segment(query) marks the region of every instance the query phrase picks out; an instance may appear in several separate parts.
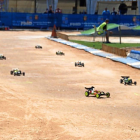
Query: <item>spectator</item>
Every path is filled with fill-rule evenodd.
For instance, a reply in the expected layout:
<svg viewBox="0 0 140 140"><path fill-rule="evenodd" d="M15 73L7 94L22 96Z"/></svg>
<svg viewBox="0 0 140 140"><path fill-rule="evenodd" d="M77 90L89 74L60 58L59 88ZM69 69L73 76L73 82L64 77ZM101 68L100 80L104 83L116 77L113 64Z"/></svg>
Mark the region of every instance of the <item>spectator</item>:
<svg viewBox="0 0 140 140"><path fill-rule="evenodd" d="M95 15L98 15L98 10L96 10L95 13Z"/></svg>
<svg viewBox="0 0 140 140"><path fill-rule="evenodd" d="M48 13L54 13L52 9L52 6L50 4Z"/></svg>
<svg viewBox="0 0 140 140"><path fill-rule="evenodd" d="M56 13L62 13L62 10L58 8L57 8L55 12Z"/></svg>
<svg viewBox="0 0 140 140"><path fill-rule="evenodd" d="M102 13L102 15L106 15L106 16L110 15L110 11L109 10L108 11L106 7L105 9Z"/></svg>
<svg viewBox="0 0 140 140"><path fill-rule="evenodd" d="M43 13L46 14L48 13L48 9L45 9L47 10Z"/></svg>
<svg viewBox="0 0 140 140"><path fill-rule="evenodd" d="M113 8L113 12L112 10L111 15L117 15L117 11L116 13L115 8Z"/></svg>

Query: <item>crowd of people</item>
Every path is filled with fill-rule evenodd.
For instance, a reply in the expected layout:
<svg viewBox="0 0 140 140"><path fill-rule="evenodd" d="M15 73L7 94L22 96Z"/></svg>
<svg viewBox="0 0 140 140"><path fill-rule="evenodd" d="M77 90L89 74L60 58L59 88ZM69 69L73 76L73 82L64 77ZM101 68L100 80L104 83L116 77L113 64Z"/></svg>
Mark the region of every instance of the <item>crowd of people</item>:
<svg viewBox="0 0 140 140"><path fill-rule="evenodd" d="M105 9L102 13L102 15L108 16L109 15L120 15L120 13L119 8L117 12L114 7L113 8L112 12L110 12L106 7ZM47 10L43 13L45 14L52 13L50 14L57 13L62 13L62 10L59 8L58 7L55 11L53 10L51 5L50 4L49 9L45 9ZM79 14L86 14L88 13L84 10L82 11L80 11ZM96 11L95 14L96 16L98 13L98 11ZM75 14L74 11L73 14Z"/></svg>
<svg viewBox="0 0 140 140"><path fill-rule="evenodd" d="M45 9L47 10L43 13L46 14L51 13L49 14L58 13L62 13L62 10L58 8L54 11L52 8L51 4L49 7L49 9Z"/></svg>
<svg viewBox="0 0 140 140"><path fill-rule="evenodd" d="M105 9L102 13L102 15L108 16L109 15L120 15L120 11L119 8L117 12L113 6L113 8L112 12L110 12L106 7Z"/></svg>
<svg viewBox="0 0 140 140"><path fill-rule="evenodd" d="M88 13L84 10L82 11L80 11L79 14L86 14Z"/></svg>

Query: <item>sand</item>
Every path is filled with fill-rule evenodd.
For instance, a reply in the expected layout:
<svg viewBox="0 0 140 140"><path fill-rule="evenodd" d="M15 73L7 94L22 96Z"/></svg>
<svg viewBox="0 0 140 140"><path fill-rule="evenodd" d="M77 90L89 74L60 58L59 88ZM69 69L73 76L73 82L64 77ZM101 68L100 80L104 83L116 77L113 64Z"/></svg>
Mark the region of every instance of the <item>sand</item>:
<svg viewBox="0 0 140 140"><path fill-rule="evenodd" d="M0 37L1 43L0 48L0 52L6 56L7 60L0 60L0 136L0 140L88 140L139 140L140 138L140 71L123 64L114 62L108 59L95 56L82 50L75 49L65 45L51 41L45 38L46 35L50 35L50 32L32 31L0 31ZM110 98L103 97L98 99L93 96L85 97L84 93L85 91L84 86L89 87L93 85L96 89L110 92L111 96ZM119 81L122 75L128 75L139 84L136 86L125 86L119 83ZM10 75L11 69L16 67L25 72L25 76L16 76ZM74 67L74 61L82 61L85 63L85 67ZM55 51L62 50L67 55L63 56L56 56ZM35 49L36 44L42 45L44 49Z"/></svg>

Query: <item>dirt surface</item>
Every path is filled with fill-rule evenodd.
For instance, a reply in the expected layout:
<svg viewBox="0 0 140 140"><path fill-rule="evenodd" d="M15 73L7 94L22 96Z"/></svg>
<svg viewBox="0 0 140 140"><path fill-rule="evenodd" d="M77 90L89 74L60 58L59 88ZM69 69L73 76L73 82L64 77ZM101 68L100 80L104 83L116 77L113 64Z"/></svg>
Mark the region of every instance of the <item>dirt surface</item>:
<svg viewBox="0 0 140 140"><path fill-rule="evenodd" d="M140 71L129 66L111 61L111 60L95 56L82 50L75 49L65 45L51 41L44 37L51 34L49 32L31 31L11 31L7 32L1 31L0 36L1 43L0 48L0 53L4 54L7 58L7 60L0 60L0 140L140 140ZM110 98L103 97L99 99L92 96L88 97L84 96L85 86L89 87L93 85L96 89L105 91L106 93L108 91L112 94ZM125 86L119 83L120 77L123 75L128 75L139 84L136 86ZM16 67L25 72L25 76L16 76L10 75L10 70ZM74 62L79 60L85 62L85 67L75 67ZM59 50L65 51L66 56L56 56L55 52ZM43 49L34 49L37 44L43 45Z"/></svg>

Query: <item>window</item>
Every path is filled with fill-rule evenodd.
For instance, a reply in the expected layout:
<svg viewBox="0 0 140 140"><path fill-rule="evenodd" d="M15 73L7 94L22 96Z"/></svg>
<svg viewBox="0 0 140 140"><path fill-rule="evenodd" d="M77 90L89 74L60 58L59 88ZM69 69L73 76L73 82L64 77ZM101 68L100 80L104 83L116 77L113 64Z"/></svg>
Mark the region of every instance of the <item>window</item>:
<svg viewBox="0 0 140 140"><path fill-rule="evenodd" d="M132 1L132 5L131 10L136 10L137 8L137 1Z"/></svg>
<svg viewBox="0 0 140 140"><path fill-rule="evenodd" d="M80 7L86 7L86 0L80 0Z"/></svg>

